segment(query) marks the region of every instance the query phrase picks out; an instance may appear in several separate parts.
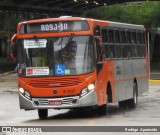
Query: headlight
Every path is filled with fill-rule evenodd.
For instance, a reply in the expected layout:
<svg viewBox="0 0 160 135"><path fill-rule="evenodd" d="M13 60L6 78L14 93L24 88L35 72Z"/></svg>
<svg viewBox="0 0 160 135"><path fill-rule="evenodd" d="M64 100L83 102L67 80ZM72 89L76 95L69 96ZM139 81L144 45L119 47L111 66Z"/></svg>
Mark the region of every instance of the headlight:
<svg viewBox="0 0 160 135"><path fill-rule="evenodd" d="M81 96L82 97L91 91L94 90L95 86L95 84L89 84L88 87L82 89L80 97Z"/></svg>
<svg viewBox="0 0 160 135"><path fill-rule="evenodd" d="M20 93L24 94L24 89L20 87L19 90Z"/></svg>
<svg viewBox="0 0 160 135"><path fill-rule="evenodd" d="M81 93L81 97L87 94L88 93L88 89L87 88L83 88L85 89L82 89Z"/></svg>
<svg viewBox="0 0 160 135"><path fill-rule="evenodd" d="M89 84L88 87L89 92L90 91L94 89L95 85L93 84Z"/></svg>
<svg viewBox="0 0 160 135"><path fill-rule="evenodd" d="M26 96L29 100L30 98L30 93L27 91L24 92L25 98Z"/></svg>
<svg viewBox="0 0 160 135"><path fill-rule="evenodd" d="M19 91L21 94L29 99L31 99L31 96L29 92L20 87L19 90Z"/></svg>

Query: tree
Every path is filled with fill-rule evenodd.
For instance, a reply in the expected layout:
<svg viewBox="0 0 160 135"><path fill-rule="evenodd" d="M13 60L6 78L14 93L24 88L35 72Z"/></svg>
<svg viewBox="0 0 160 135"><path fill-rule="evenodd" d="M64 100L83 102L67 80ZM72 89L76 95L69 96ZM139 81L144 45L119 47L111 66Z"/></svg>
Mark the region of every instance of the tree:
<svg viewBox="0 0 160 135"><path fill-rule="evenodd" d="M146 2L138 3L134 2L136 3L122 4L118 4L106 7L97 8L92 10L87 11L84 15L85 17L89 17L97 19L101 19L106 20L115 21L129 23L138 24L142 24L149 28L160 26L160 6L159 2Z"/></svg>

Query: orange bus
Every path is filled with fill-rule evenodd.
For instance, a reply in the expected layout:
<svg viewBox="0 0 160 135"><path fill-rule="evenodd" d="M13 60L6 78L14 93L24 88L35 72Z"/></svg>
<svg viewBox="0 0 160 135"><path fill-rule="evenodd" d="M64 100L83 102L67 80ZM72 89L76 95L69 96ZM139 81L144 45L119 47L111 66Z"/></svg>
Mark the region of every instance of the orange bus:
<svg viewBox="0 0 160 135"><path fill-rule="evenodd" d="M146 32L144 26L107 21L76 17L62 17L58 18L53 18L27 21L19 23L17 32L12 39L12 55L16 58L18 66L18 85L20 109L31 110L37 109L40 120L48 117L48 109L68 109L88 107L96 107L101 111L106 111L106 104L111 103L118 102L120 107L127 106L131 108L135 108L137 104L137 97L148 90L148 65L147 48L145 36Z"/></svg>

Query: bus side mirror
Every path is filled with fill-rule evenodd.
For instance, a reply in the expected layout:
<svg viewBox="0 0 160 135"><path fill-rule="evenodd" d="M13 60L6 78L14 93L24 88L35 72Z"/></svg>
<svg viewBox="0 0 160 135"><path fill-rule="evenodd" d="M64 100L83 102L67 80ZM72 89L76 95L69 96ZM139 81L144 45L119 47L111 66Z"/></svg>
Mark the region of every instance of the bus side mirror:
<svg viewBox="0 0 160 135"><path fill-rule="evenodd" d="M17 34L14 34L11 39L11 58L16 64L17 60L17 41L16 43L17 39Z"/></svg>

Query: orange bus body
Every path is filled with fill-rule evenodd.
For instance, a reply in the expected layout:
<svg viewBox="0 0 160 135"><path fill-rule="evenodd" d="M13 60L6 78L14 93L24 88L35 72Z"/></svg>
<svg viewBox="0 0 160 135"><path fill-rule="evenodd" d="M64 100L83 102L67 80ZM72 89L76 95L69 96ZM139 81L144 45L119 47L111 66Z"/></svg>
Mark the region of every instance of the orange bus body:
<svg viewBox="0 0 160 135"><path fill-rule="evenodd" d="M24 22L18 24L17 37L18 40L23 39L29 39L34 37L39 38L61 37L66 36L70 36L72 33L75 36L89 35L93 37L94 47L98 46L95 41L99 42L99 47L101 50L102 60L98 59L97 53L97 49L95 49L96 61L96 65L101 64L99 71L97 65L94 71L89 73L77 75L57 76L47 76L38 77L34 76L30 77L26 76L18 76L18 81L19 89L22 88L30 93L31 99L27 99L24 95L25 100L30 103L28 104L23 100L20 104L20 108L28 110L36 109L67 108L73 108L89 106L101 106L105 105L109 102L119 102L120 105L132 100L132 99L136 100L134 97L134 89L136 89L136 96L138 96L147 90L148 86L148 61L146 41L145 42L145 50L146 48L145 56L140 58L133 58L129 59L129 57L124 58L124 56L117 58L119 56L115 56L115 58L111 58L111 51L109 51L110 55L107 59L104 56L107 50L103 49L108 45L111 50L112 44L103 41L103 32L108 34L113 31L114 41L116 37L115 35L118 30L119 34L122 30L122 29L126 29L125 34L128 29L132 37L136 33L136 38L140 31L141 35L145 34L145 29L143 26L127 24L112 22L108 21L96 20L87 18L71 17L69 18L53 18L37 20L33 20ZM23 24L44 23L50 23L58 21L62 22L65 21L78 21L81 20L86 20L89 26L89 30L81 31L55 32L42 32L22 34L20 31ZM55 99L59 101L60 99L63 100L74 97L77 96L76 101L72 101L66 105L48 105L49 100ZM83 88L87 88L90 84L94 85L93 91L95 92L93 97L94 99L87 98L88 93L82 97L81 94ZM47 103L41 106L40 103L42 99L47 99ZM99 26L98 30L99 34L95 35L95 26ZM19 90L19 94L22 96L21 90ZM37 102L35 102L34 98L38 98ZM86 96L83 101L80 99ZM135 65L137 64L142 65L142 66ZM141 49L141 45L136 45L139 46ZM120 43L114 43L118 45ZM141 70L138 73L137 70ZM120 36L121 40L123 38ZM115 52L118 54L118 51ZM54 93L54 89L56 92Z"/></svg>

